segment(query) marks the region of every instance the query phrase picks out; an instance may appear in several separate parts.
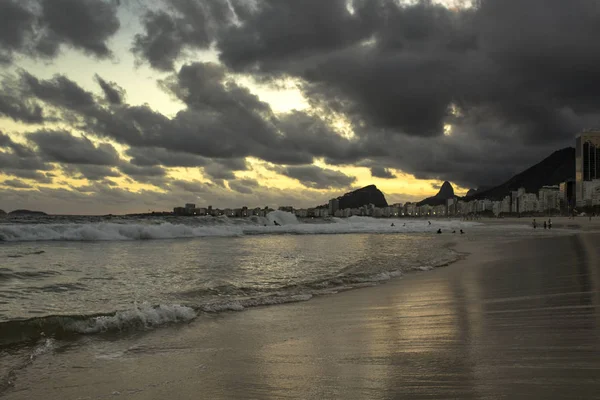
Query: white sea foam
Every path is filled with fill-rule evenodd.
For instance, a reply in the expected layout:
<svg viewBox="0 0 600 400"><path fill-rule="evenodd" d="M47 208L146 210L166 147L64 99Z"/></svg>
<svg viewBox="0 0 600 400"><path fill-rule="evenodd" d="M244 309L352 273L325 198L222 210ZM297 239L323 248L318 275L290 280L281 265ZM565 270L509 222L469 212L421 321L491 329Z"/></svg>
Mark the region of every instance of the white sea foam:
<svg viewBox="0 0 600 400"><path fill-rule="evenodd" d="M103 332L108 331L118 331L133 327L138 327L149 328L175 322L182 322L189 321L196 318L197 314L192 308L179 305L160 305L155 307L145 303L130 310L117 312L113 315L96 317L83 321L73 322L69 328L73 331L86 334Z"/></svg>
<svg viewBox="0 0 600 400"><path fill-rule="evenodd" d="M299 222L293 214L275 210L266 217L254 217L247 219L230 219L226 217L191 218L186 220L186 224L166 222L156 223L137 221L120 223L108 222L82 223L18 224L0 224L0 240L9 241L112 241L166 239L204 237L230 237L261 234L333 234L356 233L407 233L434 232L439 228L446 231L470 227L479 224L472 222L463 222L455 220L435 220L430 226L427 220L379 219L365 217L333 218L331 222L305 223Z"/></svg>
<svg viewBox="0 0 600 400"><path fill-rule="evenodd" d="M207 304L202 307L202 311L206 312L215 313L226 311L242 311L247 308L261 306L265 306L283 304L295 302L307 301L311 299L314 295L306 293L304 294L273 296L268 296L248 299L240 300L232 300Z"/></svg>
<svg viewBox="0 0 600 400"><path fill-rule="evenodd" d="M48 338L46 339L42 339L42 342L35 347L30 355L30 360L32 361L37 358L45 354L53 351L56 347L56 341L52 338Z"/></svg>

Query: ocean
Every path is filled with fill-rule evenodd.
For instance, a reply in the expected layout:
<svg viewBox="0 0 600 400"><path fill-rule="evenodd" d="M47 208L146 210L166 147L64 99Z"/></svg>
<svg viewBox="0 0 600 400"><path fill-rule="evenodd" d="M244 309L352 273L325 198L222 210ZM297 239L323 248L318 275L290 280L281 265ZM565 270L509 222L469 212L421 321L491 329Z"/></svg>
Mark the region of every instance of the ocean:
<svg viewBox="0 0 600 400"><path fill-rule="evenodd" d="M232 219L224 217L163 217L159 218L93 217L43 217L1 220L0 225L0 370L0 388L9 387L13 373L33 362L38 355L65 346L75 346L82 337L118 340L120 335L189 322L205 314L242 311L250 307L266 306L310 300L313 296L334 295L341 291L376 285L414 271L425 271L452 263L461 257L451 246L452 240L469 240L473 232L484 232L481 223L453 220L396 219L392 220L361 217L323 221L299 221L292 214L276 211L263 218ZM451 234L464 228L468 235ZM504 236L514 235L514 229L508 229ZM443 235L435 235L436 229L442 229ZM497 227L495 233L500 232L506 227Z"/></svg>

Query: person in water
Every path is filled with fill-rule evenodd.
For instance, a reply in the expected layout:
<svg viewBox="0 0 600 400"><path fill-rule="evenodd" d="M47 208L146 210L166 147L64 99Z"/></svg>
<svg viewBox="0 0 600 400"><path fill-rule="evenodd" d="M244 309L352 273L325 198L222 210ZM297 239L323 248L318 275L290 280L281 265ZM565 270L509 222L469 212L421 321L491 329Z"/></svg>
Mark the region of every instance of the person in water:
<svg viewBox="0 0 600 400"><path fill-rule="evenodd" d="M428 224L431 225L431 223L432 222L428 221Z"/></svg>
<svg viewBox="0 0 600 400"><path fill-rule="evenodd" d="M543 225L544 227L544 229L547 229L547 224L545 220Z"/></svg>
<svg viewBox="0 0 600 400"><path fill-rule="evenodd" d="M456 232L456 230L452 230L454 231L451 233L455 234Z"/></svg>
<svg viewBox="0 0 600 400"><path fill-rule="evenodd" d="M438 229L437 234L441 234L442 233L441 229Z"/></svg>
<svg viewBox="0 0 600 400"><path fill-rule="evenodd" d="M552 227L552 222L550 218L548 221L548 229L551 229Z"/></svg>
<svg viewBox="0 0 600 400"><path fill-rule="evenodd" d="M396 225L393 223L392 222L391 227L394 227Z"/></svg>
<svg viewBox="0 0 600 400"><path fill-rule="evenodd" d="M274 221L274 225L279 226L281 225L276 221Z"/></svg>
<svg viewBox="0 0 600 400"><path fill-rule="evenodd" d="M460 234L464 234L465 233L461 228L460 230Z"/></svg>
<svg viewBox="0 0 600 400"><path fill-rule="evenodd" d="M533 219L532 225L535 230L537 228L537 224L536 219Z"/></svg>

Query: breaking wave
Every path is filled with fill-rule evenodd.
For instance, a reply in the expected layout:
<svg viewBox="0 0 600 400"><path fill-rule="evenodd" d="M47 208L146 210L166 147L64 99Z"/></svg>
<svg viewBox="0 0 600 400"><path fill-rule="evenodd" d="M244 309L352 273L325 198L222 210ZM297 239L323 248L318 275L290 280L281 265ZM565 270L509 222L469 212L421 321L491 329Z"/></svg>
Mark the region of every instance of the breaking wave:
<svg viewBox="0 0 600 400"><path fill-rule="evenodd" d="M357 233L413 233L434 231L438 228L447 229L457 229L477 223L445 220L436 222L431 226L426 220L388 220L365 217L353 217L345 219L334 218L316 223L306 223L299 221L293 214L275 210L264 217L252 217L245 219L239 219L223 217L201 217L179 218L172 222L163 220L127 220L115 222L15 224L0 224L0 241L15 242L32 241L111 241L144 240L209 237L231 237L264 234L334 234Z"/></svg>
<svg viewBox="0 0 600 400"><path fill-rule="evenodd" d="M168 304L152 305L148 303L136 304L130 309L108 313L89 315L59 315L39 317L29 319L0 322L0 348L22 343L37 343L49 339L66 340L82 335L152 329L165 325L192 321L201 313L218 313L232 311L238 312L249 308L307 301L315 296L330 295L349 290L376 285L404 274L399 270L372 273L342 275L328 279L301 283L284 287L276 291L259 291L255 289L239 288L230 285L219 288L213 288L208 291L202 290L182 294L186 299L185 304ZM445 266L461 258L457 253L454 258L441 262L436 267ZM413 268L413 270L425 270L434 269L433 265L422 268Z"/></svg>

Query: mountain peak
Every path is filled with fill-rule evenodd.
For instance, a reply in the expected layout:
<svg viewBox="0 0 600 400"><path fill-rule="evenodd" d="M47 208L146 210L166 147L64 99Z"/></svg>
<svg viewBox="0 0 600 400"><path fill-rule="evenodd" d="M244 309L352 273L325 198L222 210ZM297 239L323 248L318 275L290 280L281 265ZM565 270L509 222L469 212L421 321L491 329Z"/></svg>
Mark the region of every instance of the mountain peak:
<svg viewBox="0 0 600 400"><path fill-rule="evenodd" d="M448 199L454 197L454 191L452 185L447 181L445 181L442 185L439 191L435 196L437 198Z"/></svg>
<svg viewBox="0 0 600 400"><path fill-rule="evenodd" d="M345 194L339 198L339 205L340 209L351 208L358 208L364 205L373 204L377 207L387 207L388 205L383 193L374 185L369 185Z"/></svg>
<svg viewBox="0 0 600 400"><path fill-rule="evenodd" d="M538 163L511 178L507 181L500 185L486 190L479 190L472 195L468 196L469 200L474 200L487 198L493 200L501 200L511 192L523 187L529 193L537 193L541 187L548 185L557 185L561 183L575 178L575 149L570 147L556 151Z"/></svg>
<svg viewBox="0 0 600 400"><path fill-rule="evenodd" d="M454 190L451 184L446 180L441 186L438 192L435 196L430 197L416 204L419 206L427 204L433 206L445 204L446 200L455 197Z"/></svg>

